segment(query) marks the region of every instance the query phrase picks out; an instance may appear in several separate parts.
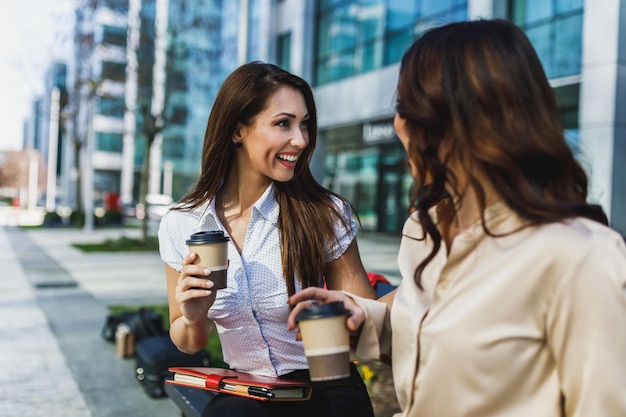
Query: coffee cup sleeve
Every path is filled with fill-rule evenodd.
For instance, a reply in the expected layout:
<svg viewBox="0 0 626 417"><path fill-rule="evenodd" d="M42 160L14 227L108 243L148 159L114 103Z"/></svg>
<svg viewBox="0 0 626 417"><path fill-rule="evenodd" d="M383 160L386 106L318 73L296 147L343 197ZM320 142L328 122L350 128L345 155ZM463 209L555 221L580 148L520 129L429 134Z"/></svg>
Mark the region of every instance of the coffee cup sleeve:
<svg viewBox="0 0 626 417"><path fill-rule="evenodd" d="M378 360L383 356L391 356L391 334L390 311L385 303L370 299L363 298L344 291L342 292L348 296L361 308L365 311L365 320L362 324L355 349L351 348L350 356L352 360L368 361L369 360Z"/></svg>

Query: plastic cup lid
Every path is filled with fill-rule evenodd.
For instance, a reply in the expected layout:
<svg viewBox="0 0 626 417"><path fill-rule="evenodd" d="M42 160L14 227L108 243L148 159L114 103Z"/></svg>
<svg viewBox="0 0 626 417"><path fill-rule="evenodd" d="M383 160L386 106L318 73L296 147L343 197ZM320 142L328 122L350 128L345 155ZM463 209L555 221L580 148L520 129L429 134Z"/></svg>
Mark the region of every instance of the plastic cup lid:
<svg viewBox="0 0 626 417"><path fill-rule="evenodd" d="M349 316L350 312L344 307L343 302L339 301L337 302L332 302L324 304L316 305L306 308L300 311L296 317L296 321L316 319L333 317L340 316Z"/></svg>
<svg viewBox="0 0 626 417"><path fill-rule="evenodd" d="M187 245L198 245L202 244L213 243L226 242L230 240L228 236L225 236L223 231L219 230L213 230L209 231L203 231L192 234L186 242Z"/></svg>

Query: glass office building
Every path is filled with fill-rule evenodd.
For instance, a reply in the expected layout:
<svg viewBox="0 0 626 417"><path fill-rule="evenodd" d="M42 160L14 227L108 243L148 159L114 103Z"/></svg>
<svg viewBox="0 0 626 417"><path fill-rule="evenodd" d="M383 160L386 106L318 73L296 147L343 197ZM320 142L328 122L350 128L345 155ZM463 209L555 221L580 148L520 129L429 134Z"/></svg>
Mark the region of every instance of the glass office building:
<svg viewBox="0 0 626 417"><path fill-rule="evenodd" d="M317 23L316 38L317 42L316 57L315 85L321 85L378 69L399 62L403 53L417 37L427 29L447 22L465 20L467 16L467 0L410 1L402 0L356 1L339 1L321 0L319 4L316 17Z"/></svg>
<svg viewBox="0 0 626 417"><path fill-rule="evenodd" d="M617 0L586 0L238 0L131 0L135 3L168 5L166 108L167 123L155 152L151 192L171 193L175 200L185 193L198 174L205 123L216 93L223 80L237 65L252 60L273 62L309 81L314 89L318 111L318 147L313 155L312 170L317 179L331 189L347 197L355 206L366 231L399 233L409 210L409 191L413 182L407 171L404 151L395 134L392 123L395 112L395 91L399 60L409 45L427 30L445 23L469 19L499 17L511 20L525 31L538 52L556 95L567 140L590 174L590 199L603 205L617 231L626 232L626 217L620 215L626 205L626 142L622 107L626 77L622 29L624 4ZM141 160L141 135L118 134L123 130L103 129L95 121L97 150L93 165L103 173L110 166L110 179L120 171L123 188L131 184L135 197ZM111 95L98 98L99 120L119 120L119 97ZM102 39L111 44L123 44L122 28L109 23L102 31ZM113 79L121 76L120 60L110 59L101 69ZM134 144L132 161L128 162L127 135ZM129 165L133 171L133 178L123 175Z"/></svg>
<svg viewBox="0 0 626 417"><path fill-rule="evenodd" d="M124 204L133 205L139 200L141 170L145 164L147 147L153 117L162 118L163 129L157 132L150 155L149 193L168 194L178 200L198 177L204 132L213 100L223 80L237 65L239 3L215 0L106 0L91 8L80 8L82 19L77 27L82 33L80 40L75 43L76 55L72 67L74 84L84 91L77 120L85 130L78 139L84 141L83 153L91 171L84 179L86 190L93 194L94 207L102 207L107 194L119 194ZM66 178L73 168L68 166ZM69 182L65 187L71 190Z"/></svg>
<svg viewBox="0 0 626 417"><path fill-rule="evenodd" d="M161 163L162 168L169 166L167 170L161 168L161 181L168 189L161 188L155 191L173 195L174 200L182 197L199 175L200 159L207 119L214 99L223 80L236 64L236 60L224 59L225 55L236 56L236 37L224 22L236 22L237 8L225 8L220 0L196 0L192 2L180 0L170 0L168 17L167 74L166 93L168 99L166 105L166 126L163 132Z"/></svg>
<svg viewBox="0 0 626 417"><path fill-rule="evenodd" d="M381 232L400 232L409 211L409 195L412 179L406 168L405 152L395 134L393 127L394 103L393 93L394 85L390 71L395 71L404 51L426 30L450 22L466 20L468 16L467 0L402 1L398 0L360 1L326 1L320 1L316 16L315 85L322 98L319 107L322 112L320 119L320 133L325 145L324 168L324 185L348 198L355 206L365 230ZM345 114L346 121L337 122L338 126L324 126L324 116L329 105L337 115ZM340 108L326 101L326 95L341 95ZM336 88L340 88L336 94L330 93ZM380 92L384 97L376 97Z"/></svg>
<svg viewBox="0 0 626 417"><path fill-rule="evenodd" d="M579 110L580 78L582 59L583 0L520 0L511 2L510 18L515 24L524 30L535 48L541 60L547 76L552 80L560 104L561 116L566 132L566 137L576 153L580 152L579 145L578 116Z"/></svg>
<svg viewBox="0 0 626 417"><path fill-rule="evenodd" d="M626 140L619 121L619 92L624 88L619 53L621 5L619 1L604 1L602 9L590 0L416 0L410 1L378 0L320 0L315 13L314 70L311 79L315 86L324 159L323 181L325 185L342 194L354 203L366 230L382 232L399 232L408 212L408 194L412 181L405 168L405 155L393 129L393 121L398 63L405 49L427 29L448 22L479 18L499 17L509 19L523 29L535 47L556 94L567 140L591 176L591 200L600 203L610 215L612 226L626 232L626 217L616 214L626 206Z"/></svg>

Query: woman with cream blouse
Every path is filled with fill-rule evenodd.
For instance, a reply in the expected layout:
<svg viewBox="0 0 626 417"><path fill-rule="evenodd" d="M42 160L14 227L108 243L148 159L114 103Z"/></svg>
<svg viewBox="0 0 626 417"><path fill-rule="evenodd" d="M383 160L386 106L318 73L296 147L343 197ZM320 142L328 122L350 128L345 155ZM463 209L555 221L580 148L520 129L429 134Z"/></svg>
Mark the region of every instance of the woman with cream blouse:
<svg viewBox="0 0 626 417"><path fill-rule="evenodd" d="M321 303L341 300L352 314L345 322L356 338L354 354L363 360L391 357L395 389L402 412L398 416L419 417L518 417L593 417L626 416L626 248L622 236L611 229L601 208L587 202L588 178L565 141L554 95L534 49L522 31L505 20L482 20L448 24L427 32L407 50L400 65L394 127L408 155L408 163L416 185L412 201L417 209L405 223L398 260L403 279L397 290L375 302L344 292L308 288L289 298L293 309L287 327L296 328L295 316L314 299Z"/></svg>

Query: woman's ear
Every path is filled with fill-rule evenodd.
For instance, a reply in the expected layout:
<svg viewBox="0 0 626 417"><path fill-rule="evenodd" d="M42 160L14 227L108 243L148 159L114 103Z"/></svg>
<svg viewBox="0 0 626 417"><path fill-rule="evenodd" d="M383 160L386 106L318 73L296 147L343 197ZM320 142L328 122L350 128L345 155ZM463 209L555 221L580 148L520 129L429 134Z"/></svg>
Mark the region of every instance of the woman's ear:
<svg viewBox="0 0 626 417"><path fill-rule="evenodd" d="M238 124L237 127L234 132L231 139L234 144L235 148L241 148L243 147L242 138L242 128L241 124Z"/></svg>
<svg viewBox="0 0 626 417"><path fill-rule="evenodd" d="M238 123L236 128L232 136L232 141L235 142L240 142L242 139L242 132L243 126L240 124L242 123Z"/></svg>

